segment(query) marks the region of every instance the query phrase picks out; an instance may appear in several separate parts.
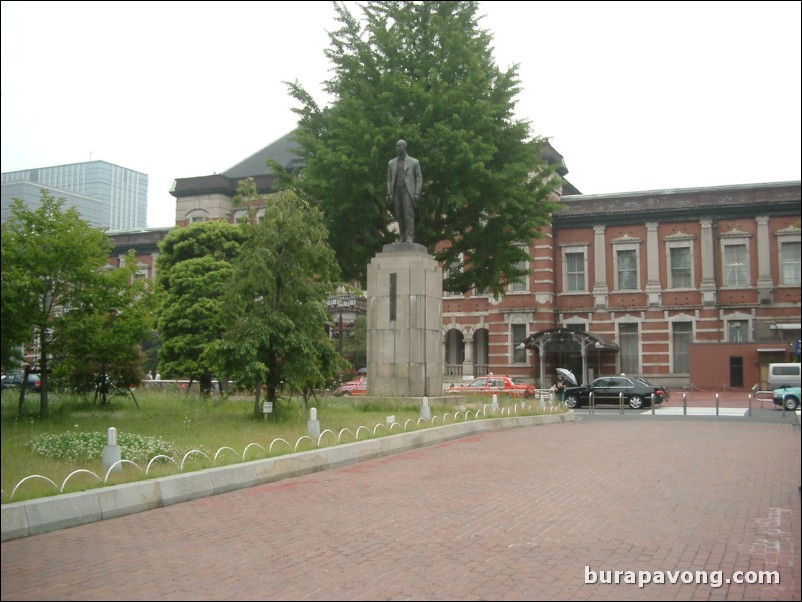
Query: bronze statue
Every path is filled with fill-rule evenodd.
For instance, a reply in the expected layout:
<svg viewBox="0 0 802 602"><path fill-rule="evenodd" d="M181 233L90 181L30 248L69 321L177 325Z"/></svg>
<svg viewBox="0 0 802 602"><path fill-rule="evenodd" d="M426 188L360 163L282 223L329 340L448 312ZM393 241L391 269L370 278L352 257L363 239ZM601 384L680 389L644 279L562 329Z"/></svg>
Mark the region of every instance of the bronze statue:
<svg viewBox="0 0 802 602"><path fill-rule="evenodd" d="M392 201L394 214L399 226L400 236L400 242L414 242L415 216L422 187L422 174L419 161L406 153L407 143L403 140L399 140L396 144L397 157L390 160L388 164L387 185L388 198Z"/></svg>

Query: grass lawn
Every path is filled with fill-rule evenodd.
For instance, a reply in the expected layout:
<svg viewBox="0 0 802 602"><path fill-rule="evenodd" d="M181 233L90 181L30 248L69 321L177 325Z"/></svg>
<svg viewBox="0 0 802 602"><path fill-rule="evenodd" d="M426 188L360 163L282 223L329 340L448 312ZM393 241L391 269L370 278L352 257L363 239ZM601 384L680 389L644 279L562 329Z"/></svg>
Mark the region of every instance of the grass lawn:
<svg viewBox="0 0 802 602"><path fill-rule="evenodd" d="M136 391L136 403L130 395L116 395L105 405L95 402L93 396L83 397L53 392L49 394L49 419L39 420L39 394L27 393L22 416L18 416L19 390L10 389L2 392L2 417L0 443L2 447L2 503L65 493L103 486L107 471L101 461L109 427L115 427L123 461L122 470L108 475L108 485L263 458L317 448L317 441L306 440L309 411L305 412L300 398L280 399L267 419L253 416L253 397L202 397L196 393L173 392L141 389ZM420 404L408 400L356 398L326 396L311 400L323 434L320 447L358 440L388 434L387 417L392 415L405 431L432 427L432 422L420 421ZM431 416L440 418L436 423L466 420L466 411L451 405L432 405ZM525 410L519 400L502 397L498 399L501 411L512 412L517 402L518 414L540 414L535 401ZM489 410L490 398L480 398L470 404L472 418L486 403ZM403 430L396 424L391 433Z"/></svg>

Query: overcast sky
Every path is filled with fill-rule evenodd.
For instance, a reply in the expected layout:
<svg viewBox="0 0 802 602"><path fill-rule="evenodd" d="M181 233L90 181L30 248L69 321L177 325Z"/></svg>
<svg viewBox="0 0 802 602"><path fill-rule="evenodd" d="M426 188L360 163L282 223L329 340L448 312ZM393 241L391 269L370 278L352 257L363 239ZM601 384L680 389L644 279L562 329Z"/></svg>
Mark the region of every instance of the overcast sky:
<svg viewBox="0 0 802 602"><path fill-rule="evenodd" d="M2 172L102 159L149 175L148 227L174 224L174 198L168 193L174 179L222 173L293 129L297 120L284 81L297 80L322 104L329 104L319 84L330 75L324 49L330 45L325 31L334 29L334 10L330 2L2 2ZM480 2L481 25L493 34L495 63L504 69L517 62L523 91L518 97L517 116L531 121L533 133L547 137L565 159L571 183L585 194L800 180L800 72L800 2ZM388 159L394 155L394 140L387 140Z"/></svg>

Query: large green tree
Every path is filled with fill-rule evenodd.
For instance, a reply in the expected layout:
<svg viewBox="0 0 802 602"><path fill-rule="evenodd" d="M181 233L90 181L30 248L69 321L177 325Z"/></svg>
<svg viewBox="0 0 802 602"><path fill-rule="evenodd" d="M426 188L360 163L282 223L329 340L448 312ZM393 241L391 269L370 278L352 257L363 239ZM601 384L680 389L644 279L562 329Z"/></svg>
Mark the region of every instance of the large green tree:
<svg viewBox="0 0 802 602"><path fill-rule="evenodd" d="M76 208L64 208L65 199L57 199L42 189L39 206L33 210L18 199L12 200L10 217L2 226L2 342L4 368L17 359L14 349L31 343L34 337L38 343L38 359L42 382L40 417L48 417L48 394L51 354L54 361L69 364L71 358L91 349L94 358L103 357L110 361L134 355L136 343L141 339L142 328L137 324L144 316L139 304L145 302L146 289L132 288L131 272L124 269L118 275L104 268L111 252L111 244L104 230L92 227L82 219ZM94 329L112 316L120 318L120 328L100 331ZM105 333L112 337L98 350ZM130 315L133 325L123 326Z"/></svg>
<svg viewBox="0 0 802 602"><path fill-rule="evenodd" d="M224 375L243 387L255 391L254 415L261 414L260 398L263 387L268 401L275 403L281 390L308 391L327 385L342 369L340 358L326 334L325 325L329 318L325 303L328 294L334 291L340 280L340 272L327 240L328 234L320 211L310 206L290 190L269 196L263 218L259 224L241 224L248 235L236 260L223 305L221 324L225 331L221 340L214 344L209 355Z"/></svg>
<svg viewBox="0 0 802 602"><path fill-rule="evenodd" d="M85 287L75 287L73 304L59 322L58 353L59 361L53 373L61 376L74 390L83 391L94 389L105 405L112 386L123 388L140 383L144 358L140 342L148 336L154 320L154 300L148 280L136 278L137 269L135 253L131 250L119 269L96 271L96 278Z"/></svg>
<svg viewBox="0 0 802 602"><path fill-rule="evenodd" d="M330 106L320 107L299 82L288 84L291 95L300 103L296 139L304 159L303 176L294 183L324 211L337 257L346 279L365 280L366 265L384 244L395 241L386 186L387 164L399 139L407 140L409 153L420 160L425 187L414 241L421 244L451 269L443 287L450 291L465 291L474 286L501 294L505 283L526 275L521 263L528 258L524 246L537 236L555 208L550 194L559 183L555 173L542 157L543 138L532 136L529 122L514 117L515 98L520 89L516 65L503 72L493 63L491 34L479 27L478 2L386 2L364 2L359 20L342 3L334 2L340 28L330 34L331 46L324 52L333 64L333 75L324 85L334 100Z"/></svg>
<svg viewBox="0 0 802 602"><path fill-rule="evenodd" d="M163 376L177 378L188 378L199 382L202 392L211 391L215 368L205 355L208 347L222 335L224 326L221 314L224 293L231 275L232 263L239 254L244 235L243 226L220 221L209 221L171 230L161 243L156 265L161 298L157 329L161 340L159 355L159 368Z"/></svg>

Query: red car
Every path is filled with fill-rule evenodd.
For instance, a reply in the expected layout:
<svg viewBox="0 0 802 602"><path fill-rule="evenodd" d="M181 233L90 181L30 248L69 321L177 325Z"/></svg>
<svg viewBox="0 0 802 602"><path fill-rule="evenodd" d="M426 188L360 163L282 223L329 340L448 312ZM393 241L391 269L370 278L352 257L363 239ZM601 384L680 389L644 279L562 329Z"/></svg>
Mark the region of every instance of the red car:
<svg viewBox="0 0 802 602"><path fill-rule="evenodd" d="M367 395L367 377L361 377L356 379L346 382L341 385L334 391L334 396Z"/></svg>
<svg viewBox="0 0 802 602"><path fill-rule="evenodd" d="M457 394L473 394L490 395L494 394L505 395L509 395L515 397L534 397L535 393L535 389L533 385L524 383L516 378L508 376L489 375L487 376L479 377L465 385L453 385L445 391L446 393Z"/></svg>

